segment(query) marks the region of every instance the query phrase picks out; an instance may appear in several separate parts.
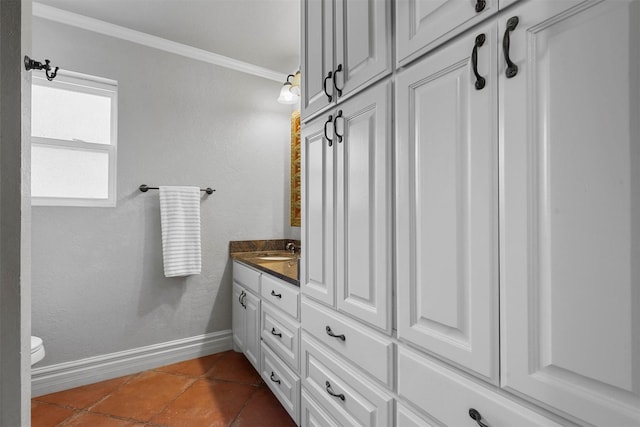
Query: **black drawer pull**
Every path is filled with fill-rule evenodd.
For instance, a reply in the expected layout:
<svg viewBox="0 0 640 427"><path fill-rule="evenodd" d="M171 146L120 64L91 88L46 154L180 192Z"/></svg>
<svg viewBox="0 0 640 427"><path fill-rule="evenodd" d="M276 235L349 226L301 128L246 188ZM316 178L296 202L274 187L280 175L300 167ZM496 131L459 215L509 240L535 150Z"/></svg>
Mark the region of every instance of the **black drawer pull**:
<svg viewBox="0 0 640 427"><path fill-rule="evenodd" d="M338 88L337 83L337 76L338 72L343 72L343 68L342 64L339 64L337 68L334 72L333 79L333 85L337 93L338 97L342 96L342 89Z"/></svg>
<svg viewBox="0 0 640 427"><path fill-rule="evenodd" d="M478 13L482 11L483 11L486 6L486 1L484 0L477 0L476 3L475 7L475 11Z"/></svg>
<svg viewBox="0 0 640 427"><path fill-rule="evenodd" d="M329 381L326 381L326 390L328 394L334 397L336 397L342 400L343 401L345 401L345 395L341 393L342 394L337 394L331 389L331 385Z"/></svg>
<svg viewBox="0 0 640 427"><path fill-rule="evenodd" d="M490 427L490 426L482 421L482 417L480 413L475 409L470 407L469 412L469 416L474 420L475 420L480 427Z"/></svg>
<svg viewBox="0 0 640 427"><path fill-rule="evenodd" d="M327 125L333 121L333 116L331 115L329 115L327 120L324 125L324 134L325 138L328 142L328 146L331 147L333 143L333 139L329 138L328 134L327 133Z"/></svg>
<svg viewBox="0 0 640 427"><path fill-rule="evenodd" d="M323 84L323 88L324 92L328 99L328 102L332 102L332 94L328 93L327 90L327 80L332 78L333 76L333 72L331 71L330 70L325 78L324 77Z"/></svg>
<svg viewBox="0 0 640 427"><path fill-rule="evenodd" d="M281 384L281 381L279 379L275 379L274 376L275 375L273 371L272 370L270 377L271 381L278 384Z"/></svg>
<svg viewBox="0 0 640 427"><path fill-rule="evenodd" d="M513 16L507 21L507 25L505 31L503 41L503 51L505 59L507 66L505 73L507 78L511 78L517 75L518 71L518 66L511 61L509 52L510 50L510 32L514 31L517 26L519 22L519 18L517 16Z"/></svg>
<svg viewBox="0 0 640 427"><path fill-rule="evenodd" d="M333 127L334 125L334 135L337 137L338 143L341 143L343 139L343 135L340 135L338 132L337 127L338 121L337 119L341 117L344 119L342 110L338 110L338 111L334 120Z"/></svg>
<svg viewBox="0 0 640 427"><path fill-rule="evenodd" d="M477 65L478 62L477 57L477 51L479 47L483 46L485 39L485 34L481 34L476 37L474 46L471 57L472 65L472 69L476 79L475 86L476 89L479 90L483 89L485 87L486 81L478 72Z"/></svg>
<svg viewBox="0 0 640 427"><path fill-rule="evenodd" d="M272 327L272 329L271 334L275 336L279 336L277 337L282 338L282 333L277 333L275 329L275 328Z"/></svg>
<svg viewBox="0 0 640 427"><path fill-rule="evenodd" d="M334 334L330 327L331 326L326 326L326 332L329 336L345 341L346 339L345 335L343 334L338 335Z"/></svg>
<svg viewBox="0 0 640 427"><path fill-rule="evenodd" d="M276 294L274 290L272 290L271 293L271 295L278 298L282 298L282 294L280 293Z"/></svg>

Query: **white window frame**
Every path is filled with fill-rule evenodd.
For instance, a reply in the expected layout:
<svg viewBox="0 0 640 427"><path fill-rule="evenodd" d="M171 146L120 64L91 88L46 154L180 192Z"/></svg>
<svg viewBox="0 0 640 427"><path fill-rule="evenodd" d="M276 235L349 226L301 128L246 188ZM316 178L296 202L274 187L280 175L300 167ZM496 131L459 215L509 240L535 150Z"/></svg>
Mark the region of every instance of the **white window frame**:
<svg viewBox="0 0 640 427"><path fill-rule="evenodd" d="M87 207L116 207L117 159L117 134L118 124L117 109L118 101L118 86L117 81L64 70L60 70L53 81L48 81L45 77L36 74L32 75L32 85L38 85L103 96L111 98L111 144L104 144L73 140L68 140L31 136L32 146L60 148L68 148L86 151L108 153L108 195L106 199L96 198L48 197L40 197L32 196L32 206L64 206Z"/></svg>

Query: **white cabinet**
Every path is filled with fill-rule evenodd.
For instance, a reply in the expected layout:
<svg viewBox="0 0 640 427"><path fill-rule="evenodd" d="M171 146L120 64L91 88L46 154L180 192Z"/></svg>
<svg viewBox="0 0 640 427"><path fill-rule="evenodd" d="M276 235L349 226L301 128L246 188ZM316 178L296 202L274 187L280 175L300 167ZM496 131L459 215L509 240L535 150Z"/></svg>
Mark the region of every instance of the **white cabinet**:
<svg viewBox="0 0 640 427"><path fill-rule="evenodd" d="M391 197L390 192L391 132L390 81L384 81L340 105L332 114L321 116L302 129L304 168L304 202L303 239L305 243L301 280L301 289L303 293L328 305L333 306L386 333L391 332Z"/></svg>
<svg viewBox="0 0 640 427"><path fill-rule="evenodd" d="M342 98L391 72L391 2L375 0L360 0L356 1L338 0L302 0L302 28L303 53L301 67L303 81L301 107L301 117L303 121Z"/></svg>
<svg viewBox="0 0 640 427"><path fill-rule="evenodd" d="M398 67L406 65L414 59L444 43L456 35L494 14L498 9L498 0L477 0L471 1L449 0L396 0L396 59Z"/></svg>
<svg viewBox="0 0 640 427"><path fill-rule="evenodd" d="M234 345L237 350L242 351L255 368L259 370L260 356L260 299L236 283L233 284L234 304L232 308L233 323L232 328Z"/></svg>
<svg viewBox="0 0 640 427"><path fill-rule="evenodd" d="M396 232L398 304L398 333L399 339L484 380L579 424L627 426L640 424L640 338L637 325L640 318L640 271L637 267L640 250L640 1L522 1L418 61L397 75ZM420 407L430 394L421 389L409 391L416 372L399 373L399 394ZM517 419L481 411L491 426ZM404 346L400 346L399 367L411 364ZM450 410L430 414L447 425ZM473 52L479 32L485 34L485 42ZM430 373L423 381L433 384L443 384ZM485 79L484 89L476 89L477 75ZM444 401L433 410L448 408Z"/></svg>
<svg viewBox="0 0 640 427"><path fill-rule="evenodd" d="M396 115L397 131L396 154L396 247L398 319L398 337L496 384L498 380L498 184L497 39L497 23L492 23L476 29L398 74L396 81ZM484 87L477 89L474 71L474 56L478 74L484 79Z"/></svg>
<svg viewBox="0 0 640 427"><path fill-rule="evenodd" d="M428 415L436 426L468 426L481 425L478 421L492 427L534 427L549 426L560 427L561 425L493 391L486 386L468 379L454 371L431 361L418 353L400 347L398 354L398 395L412 402ZM411 417L414 421L419 417L405 411L404 417ZM416 425L424 425L416 421ZM408 421L406 425L413 425Z"/></svg>
<svg viewBox="0 0 640 427"><path fill-rule="evenodd" d="M504 161L501 168L501 301L502 385L507 389L529 397L589 424L613 426L640 425L640 226L640 1L585 2L581 1L537 1L518 4L499 20L501 36L507 31L508 19L516 16L520 21L510 33L509 57L518 68L517 76L506 78L504 60L500 61L500 117L502 125L501 156Z"/></svg>

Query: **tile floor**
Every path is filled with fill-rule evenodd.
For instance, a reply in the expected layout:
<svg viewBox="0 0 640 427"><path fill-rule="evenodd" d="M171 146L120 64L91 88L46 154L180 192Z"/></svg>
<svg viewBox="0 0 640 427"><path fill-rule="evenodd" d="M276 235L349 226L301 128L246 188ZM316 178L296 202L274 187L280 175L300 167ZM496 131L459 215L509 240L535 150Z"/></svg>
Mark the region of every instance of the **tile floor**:
<svg viewBox="0 0 640 427"><path fill-rule="evenodd" d="M32 398L32 427L75 426L106 427L154 427L158 426L181 427L287 427L296 425L245 357L240 353L228 351L127 376L38 397Z"/></svg>

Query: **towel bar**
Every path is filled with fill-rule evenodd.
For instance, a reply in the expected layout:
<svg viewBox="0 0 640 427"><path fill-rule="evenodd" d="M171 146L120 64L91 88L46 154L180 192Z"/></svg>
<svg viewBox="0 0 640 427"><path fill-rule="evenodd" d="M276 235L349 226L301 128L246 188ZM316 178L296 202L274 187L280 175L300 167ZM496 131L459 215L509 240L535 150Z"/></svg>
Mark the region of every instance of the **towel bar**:
<svg viewBox="0 0 640 427"><path fill-rule="evenodd" d="M143 184L139 186L139 190L142 192L146 192L151 189L152 190L157 190L160 188L158 187L151 187L145 184ZM204 191L205 192L208 194L212 194L216 190L209 187L205 188L207 189L200 189L200 191Z"/></svg>

